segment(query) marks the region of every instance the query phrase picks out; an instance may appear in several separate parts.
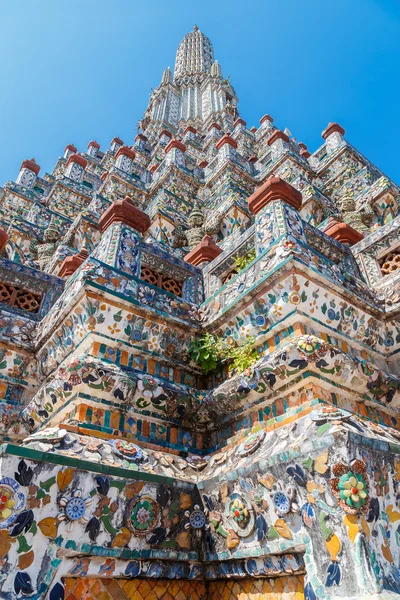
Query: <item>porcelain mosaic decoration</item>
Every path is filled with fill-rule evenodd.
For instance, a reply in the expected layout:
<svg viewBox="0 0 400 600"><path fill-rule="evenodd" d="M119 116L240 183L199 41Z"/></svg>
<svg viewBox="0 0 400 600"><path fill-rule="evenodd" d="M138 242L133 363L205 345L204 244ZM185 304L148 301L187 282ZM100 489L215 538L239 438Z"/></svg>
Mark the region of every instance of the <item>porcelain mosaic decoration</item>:
<svg viewBox="0 0 400 600"><path fill-rule="evenodd" d="M135 140L125 143L116 136L105 150L92 140L85 151L69 143L50 174L42 174L35 159L24 160L16 180L0 187L0 434L2 443L0 467L0 597L8 599L77 600L81 598L235 599L265 598L314 600L400 598L400 238L399 189L345 139L343 127L331 122L322 133L323 143L313 153L266 113L257 127L248 126L240 115L235 90L215 59L211 42L196 26L179 44L174 72L167 68L152 93Z"/></svg>

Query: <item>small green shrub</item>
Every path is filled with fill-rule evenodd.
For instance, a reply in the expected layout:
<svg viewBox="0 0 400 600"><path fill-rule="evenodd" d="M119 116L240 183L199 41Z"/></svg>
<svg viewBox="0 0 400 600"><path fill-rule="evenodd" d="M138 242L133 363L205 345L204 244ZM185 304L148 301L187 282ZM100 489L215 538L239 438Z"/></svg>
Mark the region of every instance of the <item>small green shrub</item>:
<svg viewBox="0 0 400 600"><path fill-rule="evenodd" d="M237 255L234 260L235 268L236 271L239 272L248 266L256 257L256 252L255 250L251 250L242 256Z"/></svg>
<svg viewBox="0 0 400 600"><path fill-rule="evenodd" d="M226 363L231 373L241 372L247 369L259 359L259 355L257 351L254 347L255 337L249 337L244 344L239 345L235 342L230 344L221 337L208 333L206 333L197 340L193 342L189 352L192 359L199 364L206 375Z"/></svg>

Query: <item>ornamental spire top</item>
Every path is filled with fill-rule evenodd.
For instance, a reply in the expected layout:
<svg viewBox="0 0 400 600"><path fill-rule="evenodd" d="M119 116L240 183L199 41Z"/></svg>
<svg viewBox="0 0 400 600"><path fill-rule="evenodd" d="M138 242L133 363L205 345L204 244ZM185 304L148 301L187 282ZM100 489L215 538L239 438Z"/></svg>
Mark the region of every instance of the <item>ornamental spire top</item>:
<svg viewBox="0 0 400 600"><path fill-rule="evenodd" d="M199 29L196 24L192 31L186 35L178 47L176 55L174 74L174 80L187 75L193 75L210 71L214 58L213 48L210 40Z"/></svg>

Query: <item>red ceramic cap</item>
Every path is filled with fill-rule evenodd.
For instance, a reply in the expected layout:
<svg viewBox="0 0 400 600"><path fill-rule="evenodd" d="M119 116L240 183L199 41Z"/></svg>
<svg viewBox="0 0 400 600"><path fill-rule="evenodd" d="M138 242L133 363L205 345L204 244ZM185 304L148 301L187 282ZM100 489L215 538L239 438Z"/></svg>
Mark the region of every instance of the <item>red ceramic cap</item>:
<svg viewBox="0 0 400 600"><path fill-rule="evenodd" d="M204 262L210 262L215 259L218 255L222 253L222 249L214 243L210 236L206 235L199 244L184 257L185 261L195 266L197 266Z"/></svg>
<svg viewBox="0 0 400 600"><path fill-rule="evenodd" d="M7 242L9 236L8 235L4 230L0 228L0 250L1 252L4 248Z"/></svg>
<svg viewBox="0 0 400 600"><path fill-rule="evenodd" d="M174 139L170 141L165 148L165 152L166 154L170 152L173 148L177 148L181 150L182 152L186 152L186 146L181 142L178 140Z"/></svg>
<svg viewBox="0 0 400 600"><path fill-rule="evenodd" d="M246 122L241 118L237 118L233 125L235 127L236 127L241 124L244 126L246 126Z"/></svg>
<svg viewBox="0 0 400 600"><path fill-rule="evenodd" d="M146 141L147 141L147 137L144 135L139 133L135 138L135 141L139 140Z"/></svg>
<svg viewBox="0 0 400 600"><path fill-rule="evenodd" d="M33 171L37 176L40 171L40 167L36 162L34 158L33 158L29 160L24 160L21 165L20 170L24 168L28 169L32 171Z"/></svg>
<svg viewBox="0 0 400 600"><path fill-rule="evenodd" d="M208 131L209 131L213 128L215 128L219 130L221 130L221 126L218 123L214 122L208 127Z"/></svg>
<svg viewBox="0 0 400 600"><path fill-rule="evenodd" d="M285 133L280 130L276 130L269 138L267 142L268 145L270 146L279 139L281 139L285 141L285 142L289 142L289 138Z"/></svg>
<svg viewBox="0 0 400 600"><path fill-rule="evenodd" d="M104 212L99 221L99 230L103 233L114 223L123 223L131 227L140 233L144 233L150 226L151 222L149 216L138 208L134 206L130 197L126 196L123 200L114 201L112 205Z"/></svg>
<svg viewBox="0 0 400 600"><path fill-rule="evenodd" d="M168 136L171 140L172 136L172 133L165 129L163 130L162 130L159 137L161 138L164 135Z"/></svg>
<svg viewBox="0 0 400 600"><path fill-rule="evenodd" d="M199 166L200 168L204 168L208 165L208 161L207 160L203 160L199 162Z"/></svg>
<svg viewBox="0 0 400 600"><path fill-rule="evenodd" d="M184 134L188 133L186 132L191 132L195 134L197 133L197 131L194 127L190 126L189 126L184 130Z"/></svg>
<svg viewBox="0 0 400 600"><path fill-rule="evenodd" d="M274 176L270 176L266 182L256 190L248 199L248 203L250 211L256 214L270 202L281 200L289 204L297 210L301 207L302 201L302 194L288 183L279 177Z"/></svg>
<svg viewBox="0 0 400 600"><path fill-rule="evenodd" d="M118 144L122 146L123 145L123 141L118 137L114 137L111 142L111 145L115 144L114 143Z"/></svg>
<svg viewBox="0 0 400 600"><path fill-rule="evenodd" d="M100 144L99 144L94 140L93 140L89 142L88 147L88 148L93 147L98 148L96 149L100 149Z"/></svg>
<svg viewBox="0 0 400 600"><path fill-rule="evenodd" d="M136 155L135 153L130 147L126 146L121 146L116 153L115 158L116 160L119 156L123 155L128 157L132 160L134 160Z"/></svg>
<svg viewBox="0 0 400 600"><path fill-rule="evenodd" d="M260 119L260 125L264 123L266 121L273 122L273 118L270 115L266 114Z"/></svg>
<svg viewBox="0 0 400 600"><path fill-rule="evenodd" d="M328 221L327 225L324 231L327 235L340 242L351 246L362 240L365 236L346 223L340 222L335 219L331 217Z"/></svg>
<svg viewBox="0 0 400 600"><path fill-rule="evenodd" d="M217 141L216 145L217 151L221 148L226 144L228 144L232 146L232 147L236 149L238 145L237 141L231 137L228 133L226 133Z"/></svg>
<svg viewBox="0 0 400 600"><path fill-rule="evenodd" d="M322 133L322 138L326 140L330 135L336 132L337 132L344 136L345 132L345 130L337 123L329 123L327 127Z"/></svg>
<svg viewBox="0 0 400 600"><path fill-rule="evenodd" d="M307 150L309 149L301 149L300 152L300 154L303 158L308 159L311 155L311 153Z"/></svg>
<svg viewBox="0 0 400 600"><path fill-rule="evenodd" d="M76 163L83 167L83 169L85 169L87 165L87 161L84 157L79 154L71 154L68 158L66 165L67 166L71 163Z"/></svg>
<svg viewBox="0 0 400 600"><path fill-rule="evenodd" d="M77 148L72 144L68 144L65 148L64 152L66 152L68 150L72 152L72 153L76 153L77 152Z"/></svg>

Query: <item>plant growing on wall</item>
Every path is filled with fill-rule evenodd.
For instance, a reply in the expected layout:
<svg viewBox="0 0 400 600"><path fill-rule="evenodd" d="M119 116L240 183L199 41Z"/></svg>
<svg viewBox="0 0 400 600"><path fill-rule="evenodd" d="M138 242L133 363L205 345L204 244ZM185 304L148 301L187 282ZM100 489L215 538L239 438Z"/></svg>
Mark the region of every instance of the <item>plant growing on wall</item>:
<svg viewBox="0 0 400 600"><path fill-rule="evenodd" d="M248 337L243 344L239 345L235 342L229 343L221 337L210 333L206 333L193 343L190 349L190 354L193 360L198 363L206 375L227 363L230 374L244 371L257 361L259 357L258 351L254 348L255 337Z"/></svg>
<svg viewBox="0 0 400 600"><path fill-rule="evenodd" d="M237 255L234 260L235 267L235 271L238 273L242 270L246 268L256 257L256 251L253 249L248 252L244 255L243 256Z"/></svg>

